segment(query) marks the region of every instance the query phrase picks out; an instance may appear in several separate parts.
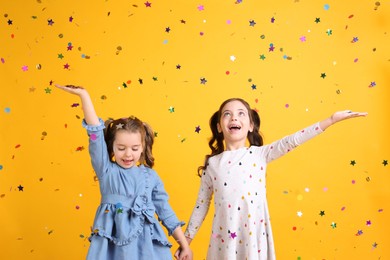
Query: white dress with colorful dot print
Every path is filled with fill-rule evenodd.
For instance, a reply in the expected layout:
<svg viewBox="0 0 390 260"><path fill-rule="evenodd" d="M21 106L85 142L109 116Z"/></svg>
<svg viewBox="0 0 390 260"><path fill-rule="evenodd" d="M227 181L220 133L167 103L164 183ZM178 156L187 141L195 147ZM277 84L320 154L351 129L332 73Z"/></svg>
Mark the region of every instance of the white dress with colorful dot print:
<svg viewBox="0 0 390 260"><path fill-rule="evenodd" d="M213 193L215 210L212 229L207 256L207 260L264 260L270 260L275 259L275 253L270 219L266 197L266 167L269 162L287 153L299 145L323 132L318 123L317 123L296 133L281 139L268 145L246 147L231 151L226 151L210 158L208 167L203 173L197 200L186 231L186 236L193 238L199 229L208 211Z"/></svg>

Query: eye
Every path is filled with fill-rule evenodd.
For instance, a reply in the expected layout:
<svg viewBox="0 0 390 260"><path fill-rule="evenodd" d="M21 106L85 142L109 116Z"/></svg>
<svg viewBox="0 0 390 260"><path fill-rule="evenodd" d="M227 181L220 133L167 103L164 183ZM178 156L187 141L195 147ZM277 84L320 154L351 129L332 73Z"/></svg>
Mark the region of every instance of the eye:
<svg viewBox="0 0 390 260"><path fill-rule="evenodd" d="M125 151L125 148L120 147L122 148L117 148L119 152L120 151Z"/></svg>
<svg viewBox="0 0 390 260"><path fill-rule="evenodd" d="M226 117L232 116L231 115L231 113L229 112L224 112L223 116Z"/></svg>
<svg viewBox="0 0 390 260"><path fill-rule="evenodd" d="M239 114L239 116L245 116L247 114L243 111L240 111Z"/></svg>

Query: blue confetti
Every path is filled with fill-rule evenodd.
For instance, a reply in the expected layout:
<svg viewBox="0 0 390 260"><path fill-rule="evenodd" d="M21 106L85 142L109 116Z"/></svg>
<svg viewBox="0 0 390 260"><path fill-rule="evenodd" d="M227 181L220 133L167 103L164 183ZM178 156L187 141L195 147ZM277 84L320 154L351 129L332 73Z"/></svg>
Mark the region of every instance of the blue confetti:
<svg viewBox="0 0 390 260"><path fill-rule="evenodd" d="M327 10L325 11L329 10L330 6L329 4L325 4L324 6L324 10Z"/></svg>

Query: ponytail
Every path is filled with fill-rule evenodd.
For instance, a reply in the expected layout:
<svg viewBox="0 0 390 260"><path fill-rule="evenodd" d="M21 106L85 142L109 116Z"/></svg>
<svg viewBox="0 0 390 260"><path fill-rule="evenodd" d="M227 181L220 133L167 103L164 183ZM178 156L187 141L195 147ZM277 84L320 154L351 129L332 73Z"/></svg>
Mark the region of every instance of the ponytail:
<svg viewBox="0 0 390 260"><path fill-rule="evenodd" d="M145 122L143 122L143 126L145 131L145 135L144 142L145 140L144 146L144 150L142 156L141 154L141 159L143 159L145 164L151 168L154 166L154 157L152 153L152 149L154 141L154 133L150 125Z"/></svg>

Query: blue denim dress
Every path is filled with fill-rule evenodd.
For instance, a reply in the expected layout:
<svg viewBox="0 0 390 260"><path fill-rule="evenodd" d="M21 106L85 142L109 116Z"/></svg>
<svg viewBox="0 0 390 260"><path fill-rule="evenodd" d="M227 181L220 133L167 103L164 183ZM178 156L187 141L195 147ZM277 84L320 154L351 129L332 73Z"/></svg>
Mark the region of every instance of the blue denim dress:
<svg viewBox="0 0 390 260"><path fill-rule="evenodd" d="M156 259L160 260L173 259L170 250L171 246L159 222L160 220L170 236L177 227L183 226L184 222L179 221L168 202L168 197L161 180L154 170L143 165L126 169L110 161L107 150L103 132L104 122L99 118L100 126L88 126L84 120L82 126L86 128L89 138L89 151L93 168L99 180L101 196L101 203L97 209L90 239L91 243L88 253L87 258L92 260L109 259L129 259L140 260L145 259L149 260Z"/></svg>

